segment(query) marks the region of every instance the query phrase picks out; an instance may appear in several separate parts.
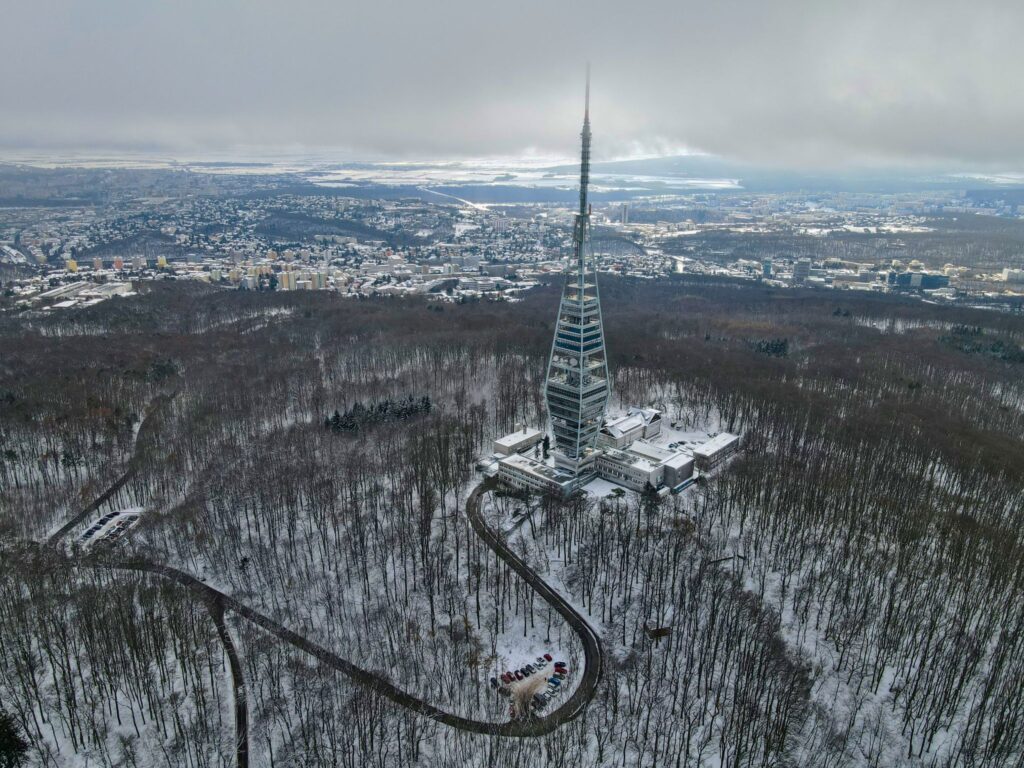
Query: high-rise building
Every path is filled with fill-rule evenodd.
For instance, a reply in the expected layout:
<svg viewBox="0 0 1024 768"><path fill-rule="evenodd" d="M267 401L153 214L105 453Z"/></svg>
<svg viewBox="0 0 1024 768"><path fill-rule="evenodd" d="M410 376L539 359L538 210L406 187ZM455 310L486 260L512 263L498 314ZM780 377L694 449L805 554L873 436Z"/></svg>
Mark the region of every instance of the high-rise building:
<svg viewBox="0 0 1024 768"><path fill-rule="evenodd" d="M602 319L595 268L592 263L589 233L591 213L587 195L588 191L591 136L589 116L589 75L588 71L582 139L579 209L576 215L573 239L573 270L567 278L560 304L548 368L545 390L546 402L555 445L554 456L555 466L573 472L580 480L594 473L597 437L602 425L609 394L609 387Z"/></svg>
<svg viewBox="0 0 1024 768"><path fill-rule="evenodd" d="M1004 268L1002 274L1003 279L1007 282L1012 283L1024 283L1024 269Z"/></svg>

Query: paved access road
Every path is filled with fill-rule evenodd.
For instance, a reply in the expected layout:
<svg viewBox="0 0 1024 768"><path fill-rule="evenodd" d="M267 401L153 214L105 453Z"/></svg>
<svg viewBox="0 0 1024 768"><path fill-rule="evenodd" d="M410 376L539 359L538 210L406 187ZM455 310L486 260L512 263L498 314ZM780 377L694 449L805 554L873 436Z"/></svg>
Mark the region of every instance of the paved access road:
<svg viewBox="0 0 1024 768"><path fill-rule="evenodd" d="M584 668L579 684L571 697L545 717L523 722L528 726L539 725L556 720L555 727L576 717L583 712L595 693L602 674L604 657L600 637L583 616L555 590L551 587L512 550L501 536L486 524L482 514L480 501L487 488L486 481L474 489L467 501L467 514L474 530L495 553L511 567L548 603L560 614L579 637L584 647ZM547 728L540 733L547 733L554 728Z"/></svg>
<svg viewBox="0 0 1024 768"><path fill-rule="evenodd" d="M594 695L602 673L603 653L600 638L580 613L511 550L502 538L487 525L481 513L480 500L489 487L486 481L474 489L467 500L466 511L473 529L492 550L536 590L567 622L583 642L585 663L579 684L571 697L546 716L501 722L472 719L449 713L398 688L383 676L361 668L265 615L179 569L138 558L113 560L102 556L91 557L86 562L90 566L152 573L171 579L186 587L208 605L214 607L213 616L218 620L218 631L222 630L222 612L227 609L248 620L293 646L315 657L324 664L345 674L361 685L403 707L450 727L482 734L515 737L536 737L550 733L582 713ZM240 683L236 676L235 685L237 695ZM244 747L240 742L240 754Z"/></svg>
<svg viewBox="0 0 1024 768"><path fill-rule="evenodd" d="M144 439L152 428L152 418L161 410L177 395L175 393L157 395L150 404L137 432L135 438L133 454L124 473L102 494L95 499L91 504L80 511L49 537L47 541L48 545L55 545L60 539L108 500L130 480L138 472L140 446L144 445Z"/></svg>

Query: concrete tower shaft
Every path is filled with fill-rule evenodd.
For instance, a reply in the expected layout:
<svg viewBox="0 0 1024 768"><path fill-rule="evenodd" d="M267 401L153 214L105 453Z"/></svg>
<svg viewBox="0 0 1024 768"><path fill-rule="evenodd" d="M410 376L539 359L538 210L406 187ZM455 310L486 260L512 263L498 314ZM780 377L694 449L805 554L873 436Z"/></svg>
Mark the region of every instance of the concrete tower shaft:
<svg viewBox="0 0 1024 768"><path fill-rule="evenodd" d="M581 137L582 142L579 208L575 220L573 242L575 271L567 279L561 299L546 379L545 394L551 429L555 442L555 464L582 476L593 471L596 440L604 418L610 389L608 378L603 327L596 274L590 250L590 207L588 201L591 137L589 113L589 70L588 66L585 112Z"/></svg>

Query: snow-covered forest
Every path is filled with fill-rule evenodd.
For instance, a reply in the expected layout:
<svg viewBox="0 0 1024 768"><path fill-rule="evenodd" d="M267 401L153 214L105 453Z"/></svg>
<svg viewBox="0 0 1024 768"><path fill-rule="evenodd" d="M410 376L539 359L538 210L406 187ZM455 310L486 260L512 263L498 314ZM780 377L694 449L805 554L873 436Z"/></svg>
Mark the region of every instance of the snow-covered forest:
<svg viewBox="0 0 1024 768"><path fill-rule="evenodd" d="M743 432L746 450L703 482L661 501L637 494L561 501L487 494L483 509L493 520L513 506L530 512L507 543L597 627L607 656L596 692L585 712L543 736L511 738L462 731L417 714L254 623L163 576L111 566L136 559L177 568L403 691L453 715L496 723L507 719L507 704L486 685L489 677L552 649L575 669L582 665L581 642L557 613L474 533L466 514L467 495L482 480L472 468L497 434L544 420L541 385L558 295L557 286L538 289L519 302L436 305L416 300L348 300L317 291L267 295L168 282L148 284L148 293L76 311L0 319L0 703L29 743L29 764L44 766L522 766L1004 766L1024 758L1024 593L1021 518L1024 513L1024 319L876 296L790 291L682 278L660 283L602 280L614 405L653 404L682 426ZM81 541L90 525L112 512L138 508L138 523L109 542ZM654 641L649 627L671 627L670 636Z"/></svg>

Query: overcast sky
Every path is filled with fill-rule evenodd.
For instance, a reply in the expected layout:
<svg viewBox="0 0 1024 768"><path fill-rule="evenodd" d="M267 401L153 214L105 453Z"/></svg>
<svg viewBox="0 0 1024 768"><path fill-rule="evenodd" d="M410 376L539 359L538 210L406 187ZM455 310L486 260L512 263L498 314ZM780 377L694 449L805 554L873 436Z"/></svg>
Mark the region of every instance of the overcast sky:
<svg viewBox="0 0 1024 768"><path fill-rule="evenodd" d="M595 153L602 158L695 149L745 161L795 166L917 163L1010 170L1024 168L1024 2L922 0L773 2L769 0L593 0L589 2L448 0L174 0L4 0L0 79L0 148L140 149L185 155L215 151L332 149L345 159L574 155L580 119L585 61L592 60Z"/></svg>

